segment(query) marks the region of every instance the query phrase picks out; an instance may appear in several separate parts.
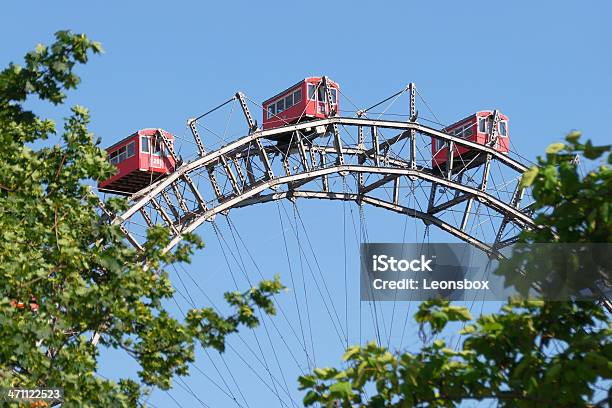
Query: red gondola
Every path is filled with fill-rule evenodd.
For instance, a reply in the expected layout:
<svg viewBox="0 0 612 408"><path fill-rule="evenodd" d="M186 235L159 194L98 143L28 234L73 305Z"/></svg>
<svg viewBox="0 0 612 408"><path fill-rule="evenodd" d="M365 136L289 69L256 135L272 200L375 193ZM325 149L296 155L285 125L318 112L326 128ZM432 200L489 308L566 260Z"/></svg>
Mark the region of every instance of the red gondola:
<svg viewBox="0 0 612 408"><path fill-rule="evenodd" d="M327 78L327 82L331 95L331 106L327 101L323 77L309 77L299 82L286 90L263 102L263 129L270 129L282 126L316 118L325 118L333 115L339 112L339 85L335 82Z"/></svg>
<svg viewBox="0 0 612 408"><path fill-rule="evenodd" d="M173 147L174 138L170 133L160 129L143 129L120 141L107 149L109 161L117 167L117 173L110 178L99 183L98 187L100 191L118 194L127 195L138 191L175 170L176 163L165 146L161 136L162 133Z"/></svg>
<svg viewBox="0 0 612 408"><path fill-rule="evenodd" d="M488 110L477 112L443 129L443 132L453 136L460 137L473 142L484 145L489 143L494 112ZM455 145L453 152L453 169L458 168L473 168L483 163L486 158L481 154L474 150L466 147ZM432 138L432 167L434 171L446 171L448 166L448 147L444 140ZM504 153L508 153L509 149L509 121L507 116L498 112L499 118L497 129L497 138L493 147L498 151Z"/></svg>

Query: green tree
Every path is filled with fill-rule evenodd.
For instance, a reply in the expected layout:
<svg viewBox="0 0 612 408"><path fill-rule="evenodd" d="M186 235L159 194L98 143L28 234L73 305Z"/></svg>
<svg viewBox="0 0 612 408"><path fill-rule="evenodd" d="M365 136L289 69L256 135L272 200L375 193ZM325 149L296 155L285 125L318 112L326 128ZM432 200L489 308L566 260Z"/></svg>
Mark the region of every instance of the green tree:
<svg viewBox="0 0 612 408"><path fill-rule="evenodd" d="M40 45L26 55L24 66L11 64L0 73L0 262L0 387L64 387L66 407L136 406L140 397L150 387L169 388L174 375L187 375L189 363L193 361L196 342L223 351L225 337L243 325L251 327L258 325L253 309L257 307L272 315L275 311L270 297L282 289L277 277L243 293L227 293L225 297L233 312L224 317L211 308L190 310L184 322L172 318L161 303L173 296L173 288L163 266L176 262L188 262L193 250L202 246L198 238L191 234L173 253L163 253L162 248L170 241L166 229L151 229L142 254L126 244L119 229L103 221L97 212L98 200L86 182L107 179L115 170L87 128L89 116L85 107L73 106L59 136L53 120L41 118L23 106L32 97L58 105L64 104L66 90L77 88L80 79L73 71L76 65L86 63L90 55L102 52L101 45L82 35L60 30L51 46ZM139 381L128 378L115 382L95 375L99 352L88 340L93 332L101 332L100 345L125 350L140 366ZM105 203L112 211L120 211L126 203L115 199ZM39 148L50 137L57 137L62 144Z"/></svg>
<svg viewBox="0 0 612 408"><path fill-rule="evenodd" d="M305 405L383 407L452 407L469 400L495 400L499 406L516 407L581 407L608 406L612 399L610 380L612 376L612 330L609 314L598 302L510 300L499 312L474 319L465 308L451 305L448 301L437 300L421 303L414 320L433 336L440 335L450 322L464 322L462 346L457 350L448 347L442 338L426 343L419 351L396 354L374 343L350 347L343 356L346 369L326 368L316 370L299 378L301 389L307 390L304 400ZM526 243L612 243L612 218L611 214L612 176L610 146L593 146L591 142L580 143L580 133L572 132L566 138L566 142L549 145L545 157L538 158L539 164L525 173L521 182L524 187L531 186L534 197L537 223L546 227L523 232L519 241ZM590 276L587 280L576 279L571 281L573 290L590 289L596 272L605 272L608 285L610 280L609 260L602 260L605 265L575 264L574 276ZM517 277L517 264L512 261L502 264L499 271L516 283L526 279L531 283L543 283L542 270L526 268L526 276ZM576 156L598 161L596 167L582 176L576 163ZM522 257L522 265L530 266L529 258ZM519 289L525 294L530 285L521 285ZM603 387L605 392L595 393Z"/></svg>

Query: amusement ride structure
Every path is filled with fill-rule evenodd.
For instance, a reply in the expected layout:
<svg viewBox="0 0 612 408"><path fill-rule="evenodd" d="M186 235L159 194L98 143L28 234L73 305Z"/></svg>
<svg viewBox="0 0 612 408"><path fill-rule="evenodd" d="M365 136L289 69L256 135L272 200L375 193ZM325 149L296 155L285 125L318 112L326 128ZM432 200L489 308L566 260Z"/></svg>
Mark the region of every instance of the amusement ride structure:
<svg viewBox="0 0 612 408"><path fill-rule="evenodd" d="M337 83L324 76L306 78L258 105L240 91L227 101L187 122L188 138L156 128L139 130L108 149L109 159L119 170L115 176L99 183L99 192L126 196L130 207L120 215L103 210L136 249L142 249L149 227L160 225L168 228L172 237L165 250L171 251L185 235L208 224L215 231L230 271L233 262L246 275L245 259L254 258L245 245L245 256L235 254L243 243L241 236L225 239L215 219L227 219L231 235L237 231L229 212L262 203L277 203L284 246L276 249L279 260L286 256L292 278L283 280L291 287L294 283L293 270L302 270L302 283L312 282L311 296L294 289L291 293L295 300L294 316L287 310L294 305L275 299L283 320L263 319L265 334L253 332L253 340L246 341L239 335L242 353L230 346L243 369L230 371L223 355L211 361L219 377L214 380L206 370L197 369L236 406L247 407L251 404L235 378L249 372L277 401L280 406L300 406L285 378L294 383L297 376L281 363L294 364L298 375L319 366L317 330L338 338L339 354L350 342L349 330L355 325L348 316L359 315L359 342L369 335L362 335L362 303L349 308L346 263L345 267L344 298L316 282L315 274L324 275L317 259L308 260L306 245L312 246L296 203L314 199L357 204L361 232L365 223L364 207L381 208L420 225L426 237L431 226L496 258L505 247L514 243L522 230L535 228L529 191L522 189L519 179L529 166L512 148L509 118L497 110L480 110L448 126L417 112L417 101L432 113L413 82L393 95L365 109L342 110L343 105L352 103ZM369 305L371 334L380 344L391 338L397 305ZM246 125L240 137L227 138L225 132L214 132L207 120L229 106L241 112ZM205 291L185 269L176 276L188 276L193 283L175 287L190 306L197 306L189 292L189 286ZM312 317L315 297L322 304L321 313L329 316L329 325ZM298 252L291 254L284 231L293 227ZM188 384L177 383L203 406L207 406ZM249 107L256 106L262 113L262 127L257 124ZM222 142L212 149L207 135L214 135ZM402 101L405 115L389 113ZM284 207L284 202L293 206L293 221ZM367 234L356 233L361 242L367 241ZM399 344L404 342L405 316ZM280 349L287 350L283 358L276 357ZM264 351L266 341L261 336L267 337L270 351ZM191 148L189 157L179 154ZM391 317L382 315L386 306ZM338 309L344 308L344 322ZM303 350L304 358L295 355Z"/></svg>
<svg viewBox="0 0 612 408"><path fill-rule="evenodd" d="M353 201L359 204L369 204L420 219L427 225L433 225L491 254L515 242L518 231L534 227L529 205L521 205L524 193L518 181L527 166L509 154L508 118L499 111L481 111L441 130L419 123L416 107L416 88L413 83L400 92L410 94L409 121L380 120L367 117L370 109L358 110L355 117L339 116L338 85L325 77L307 79L264 103L264 127L259 129L248 107L246 97L240 91L228 102L239 101L249 130L244 136L213 151L206 151L197 124L206 114L188 121L198 153L198 158L185 162L176 153L173 136L161 129L144 129L109 148L110 160L117 164L120 173L100 184L100 191L128 196L130 207L125 213L111 216L114 223L120 225L130 243L140 250L142 243L137 237L147 236L141 228L160 224L168 227L174 236L166 250L172 249L184 234L194 231L199 225L233 209L276 200L306 198ZM486 207L496 233L493 242L484 242L470 235L466 230L474 209L474 202ZM401 189L406 180L418 182L419 190L426 195L426 202L417 208L404 205ZM330 186L329 177L338 174L345 180L340 191ZM390 198L380 193L390 184L393 188ZM382 132L393 132L391 136L384 137Z"/></svg>

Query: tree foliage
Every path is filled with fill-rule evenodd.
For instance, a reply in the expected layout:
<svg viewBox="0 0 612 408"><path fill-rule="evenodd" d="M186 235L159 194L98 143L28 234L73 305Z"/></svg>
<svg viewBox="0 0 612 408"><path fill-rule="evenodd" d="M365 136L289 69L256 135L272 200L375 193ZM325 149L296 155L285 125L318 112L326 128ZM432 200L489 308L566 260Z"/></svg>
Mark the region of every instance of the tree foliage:
<svg viewBox="0 0 612 408"><path fill-rule="evenodd" d="M415 316L416 322L437 340L426 342L418 352L393 353L375 343L350 347L343 356L346 369L327 368L317 369L299 379L301 389L306 390L304 405L384 407L453 407L469 400L495 400L500 407L573 407L608 406L611 397L610 384L612 377L612 330L609 313L597 302L560 302L510 299L500 312L473 319L466 308L454 306L443 300L423 302ZM536 222L544 227L521 233L520 242L612 243L610 200L612 193L612 179L610 146L595 146L589 141L581 144L579 132L571 132L565 142L549 146L544 157L538 158L539 164L526 172L521 182L523 187L531 187L536 201ZM450 322L464 323L461 346L457 349L449 347L441 335ZM531 282L541 282L542 276L519 276L514 263L503 263L500 269L508 278L527 279ZM583 176L576 164L576 155L597 161L597 166ZM574 290L591 289L587 281L576 280ZM593 272L577 266L574 272L588 274ZM607 388L604 392L595 393L602 387Z"/></svg>
<svg viewBox="0 0 612 408"><path fill-rule="evenodd" d="M258 325L254 307L273 315L275 311L270 297L282 289L278 279L263 281L256 287L241 293L227 293L225 297L234 312L225 317L212 308L190 310L184 322L177 320L164 309L163 301L172 297L174 292L164 266L177 262L188 262L193 250L203 246L197 236L189 235L176 251L164 253L162 249L169 241L168 230L160 228L150 229L143 253L138 252L126 244L118 227L109 225L97 213L98 200L86 182L107 179L115 170L87 127L90 119L87 109L73 106L60 135L53 120L39 117L24 106L32 97L58 106L65 102L65 91L76 88L80 79L74 72L75 65L86 63L91 55L102 52L101 45L82 35L60 30L51 46L39 45L26 55L24 66L11 64L0 73L0 229L3 238L0 242L0 387L64 387L66 407L135 406L147 387L170 388L173 375L187 375L189 363L193 361L195 343L223 351L225 337L243 325L251 327ZM100 345L124 350L140 365L139 382L129 378L116 382L95 375L100 352L88 340L94 332L100 332ZM125 209L125 202L115 199L105 203L111 211ZM45 139L58 137L61 142L49 147L40 147Z"/></svg>
<svg viewBox="0 0 612 408"><path fill-rule="evenodd" d="M590 140L585 143L580 142L580 132L573 131L566 138L566 143L554 143L547 148L545 157L538 157L538 166L531 167L524 175L521 181L522 186L531 187L534 200L533 208L536 212L535 222L542 227L522 232L522 243L564 243L564 251L556 251L554 257L545 245L515 246L510 259L495 272L506 277L506 283L511 284L524 295L536 284L545 299L561 299L564 293L575 294L586 289L596 298L603 297L599 287L611 285L610 272L612 268L612 259L609 255L610 245L605 245L612 242L612 176L610 146L594 146ZM596 161L594 168L581 175L580 158Z"/></svg>

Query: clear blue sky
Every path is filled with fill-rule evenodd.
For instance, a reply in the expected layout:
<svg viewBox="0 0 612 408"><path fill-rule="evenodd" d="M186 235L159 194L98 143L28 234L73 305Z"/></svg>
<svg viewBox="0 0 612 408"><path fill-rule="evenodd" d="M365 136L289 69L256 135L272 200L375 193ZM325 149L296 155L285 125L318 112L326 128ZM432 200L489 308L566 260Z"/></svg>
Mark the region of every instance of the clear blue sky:
<svg viewBox="0 0 612 408"><path fill-rule="evenodd" d="M66 29L82 32L103 43L106 53L77 70L83 80L77 92L71 92L67 103L84 105L92 111L92 129L108 146L141 127L159 127L185 135L185 121L242 90L253 100L261 101L306 76L326 74L341 84L344 93L361 106L368 106L413 81L441 121L447 123L480 109L499 108L510 117L512 141L521 154L532 159L571 129L579 129L600 144L611 140L612 7L608 1L576 2L572 1L454 2L448 1L348 2L101 2L84 6L81 1L13 3L3 4L0 63L19 62L23 54L40 42L49 43L55 30ZM237 211L233 219L266 274L287 272L277 210L292 212L291 205ZM302 205L303 216L308 219L324 272L332 274L335 268L344 269L342 252L343 218L349 211L340 204L323 203ZM208 246L187 269L214 298L221 289L232 289L222 252L211 228L200 230ZM220 377L201 351L198 366L225 390L242 391L240 406L278 406L278 398L244 366L235 378L241 387L234 387L228 374ZM239 406L196 370L185 382L207 406ZM371 236L382 241L402 240L402 236L390 231L397 218L372 212ZM105 352L101 373L112 378L133 371L133 365L116 353ZM314 329L322 349L334 349L317 360L332 365L340 352L324 328ZM171 394L183 407L202 405L194 396L180 387ZM154 392L150 402L160 407L177 406L166 392ZM43 107L37 112L58 119L67 115L67 109ZM208 303L186 280L186 287L200 307ZM255 350L257 340L248 332L245 337ZM239 357L228 355L227 364L240 364ZM314 321L326 314L314 306ZM282 368L291 356L279 353ZM246 346L236 343L237 350L247 355ZM270 366L275 366L273 353L267 352ZM182 308L187 308L185 299L176 297ZM223 361L216 356L214 360L222 370ZM279 338L270 323L270 336ZM268 341L264 330L258 340ZM350 256L358 254L352 246Z"/></svg>

